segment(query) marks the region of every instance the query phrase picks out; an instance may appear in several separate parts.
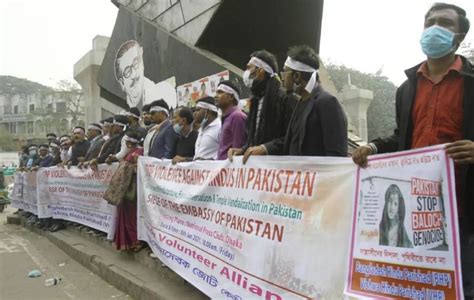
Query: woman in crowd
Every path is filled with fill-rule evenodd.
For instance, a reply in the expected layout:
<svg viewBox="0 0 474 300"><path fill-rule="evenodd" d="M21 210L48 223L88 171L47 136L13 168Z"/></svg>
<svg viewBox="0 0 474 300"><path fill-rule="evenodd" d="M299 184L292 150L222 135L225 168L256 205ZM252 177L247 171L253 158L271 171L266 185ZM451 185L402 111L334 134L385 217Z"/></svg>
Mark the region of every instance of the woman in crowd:
<svg viewBox="0 0 474 300"><path fill-rule="evenodd" d="M141 249L143 245L137 238L137 204L136 181L136 165L139 156L143 155L143 148L138 146L142 139L141 135L137 132L129 129L125 134L126 145L129 151L123 159L121 163L124 161L134 166L133 178L132 178L127 192L123 200L117 207L117 219L115 236L114 241L118 250L132 250L137 251Z"/></svg>

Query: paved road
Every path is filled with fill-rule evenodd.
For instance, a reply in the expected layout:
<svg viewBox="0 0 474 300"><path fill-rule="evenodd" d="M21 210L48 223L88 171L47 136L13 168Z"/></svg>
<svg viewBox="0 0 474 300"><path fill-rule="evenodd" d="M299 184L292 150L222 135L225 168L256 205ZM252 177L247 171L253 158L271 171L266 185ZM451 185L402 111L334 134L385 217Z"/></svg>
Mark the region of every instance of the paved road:
<svg viewBox="0 0 474 300"><path fill-rule="evenodd" d="M9 206L0 216L0 300L41 300L46 299L50 300L57 299L65 300L74 299L82 299L89 300L100 299L131 300L131 297L110 285L71 258L45 238L29 231L20 226L6 224L6 216L16 210ZM63 280L58 286L44 287L44 281L49 277L60 276ZM34 269L38 269L44 274L38 278L29 278L28 273Z"/></svg>

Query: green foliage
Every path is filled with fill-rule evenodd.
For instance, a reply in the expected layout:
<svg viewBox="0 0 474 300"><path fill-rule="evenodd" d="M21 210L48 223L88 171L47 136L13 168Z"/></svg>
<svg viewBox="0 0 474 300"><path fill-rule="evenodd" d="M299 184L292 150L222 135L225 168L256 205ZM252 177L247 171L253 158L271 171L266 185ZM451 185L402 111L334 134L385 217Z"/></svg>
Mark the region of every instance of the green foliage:
<svg viewBox="0 0 474 300"><path fill-rule="evenodd" d="M354 69L349 68L343 65L339 66L331 64L325 66L338 92L341 92L343 88L348 82L348 74L350 74L351 84L355 85L360 88L371 90L374 94L374 98L368 109L367 115L368 137L369 141L375 138L387 136L393 133L395 126L395 95L397 87L384 76L380 70L375 74L367 74Z"/></svg>
<svg viewBox="0 0 474 300"><path fill-rule="evenodd" d="M15 94L22 94L45 93L53 92L53 89L49 87L40 84L29 80L15 77L11 76L0 76L0 94L14 95Z"/></svg>

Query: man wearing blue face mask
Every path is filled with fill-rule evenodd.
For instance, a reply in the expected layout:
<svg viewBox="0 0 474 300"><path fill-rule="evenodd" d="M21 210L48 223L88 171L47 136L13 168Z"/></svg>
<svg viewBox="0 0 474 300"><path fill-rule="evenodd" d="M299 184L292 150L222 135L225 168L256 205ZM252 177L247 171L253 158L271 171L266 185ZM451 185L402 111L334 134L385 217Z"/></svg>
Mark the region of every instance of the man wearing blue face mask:
<svg viewBox="0 0 474 300"><path fill-rule="evenodd" d="M198 132L194 130L193 125L194 118L193 117L193 113L191 109L186 107L181 107L176 110L174 114L173 121L173 129L178 136L178 139L176 145L176 155L173 159L173 164L178 163L176 162L191 161L195 154L195 145L198 134Z"/></svg>
<svg viewBox="0 0 474 300"><path fill-rule="evenodd" d="M408 79L398 88L396 95L396 115L397 127L390 137L376 139L367 146L360 147L353 154L353 161L364 168L367 164L367 155L399 151L447 143L446 152L455 160L456 187L461 235L461 250L465 296L470 299L474 296L474 213L474 115L474 67L466 58L455 54L468 31L470 26L465 10L457 6L443 3L436 3L429 10L425 16L424 30L420 39L421 49L427 57L426 61L406 71Z"/></svg>

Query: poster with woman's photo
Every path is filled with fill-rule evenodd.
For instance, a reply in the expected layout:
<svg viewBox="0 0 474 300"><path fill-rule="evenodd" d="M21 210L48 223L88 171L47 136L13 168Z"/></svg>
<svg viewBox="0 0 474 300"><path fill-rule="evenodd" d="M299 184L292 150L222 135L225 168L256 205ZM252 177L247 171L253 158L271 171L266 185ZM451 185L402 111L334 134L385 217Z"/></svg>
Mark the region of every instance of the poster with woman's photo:
<svg viewBox="0 0 474 300"><path fill-rule="evenodd" d="M445 155L442 145L410 151L380 155L370 156L367 168L358 170L350 250L348 276L346 286L346 293L353 296L399 298L404 297L422 299L461 299L462 295L457 216L453 162Z"/></svg>

